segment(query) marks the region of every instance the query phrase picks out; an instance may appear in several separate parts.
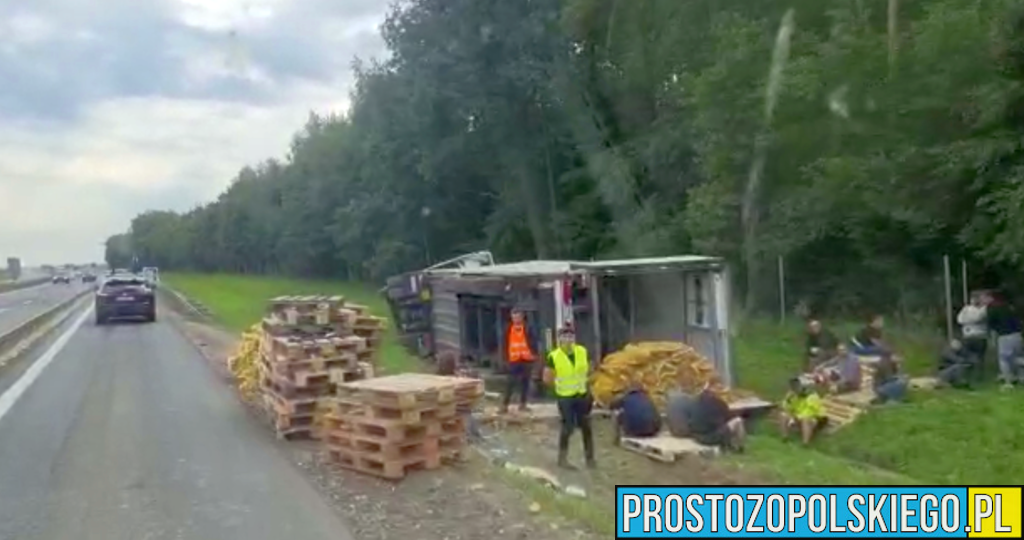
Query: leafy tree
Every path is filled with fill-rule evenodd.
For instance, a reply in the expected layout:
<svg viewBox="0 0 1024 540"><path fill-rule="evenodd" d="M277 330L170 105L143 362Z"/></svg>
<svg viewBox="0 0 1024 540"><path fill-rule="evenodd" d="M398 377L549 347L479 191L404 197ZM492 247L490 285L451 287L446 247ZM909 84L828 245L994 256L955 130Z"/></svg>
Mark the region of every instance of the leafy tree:
<svg viewBox="0 0 1024 540"><path fill-rule="evenodd" d="M775 308L773 260L786 258L790 298L833 312L891 308L907 314L931 309L941 301L941 255L969 258L979 278L1012 280L1024 264L1022 153L1020 134L1024 126L1024 13L1013 0L902 2L875 0L645 0L531 0L406 0L393 8L381 29L390 54L385 61L357 62L351 110L340 116L313 115L292 142L287 159L245 166L220 198L182 214L151 210L134 218L127 233L107 240L107 260L120 266L133 252L147 263L169 268L377 280L470 250L489 248L501 259L632 256L698 252L725 256L745 278L741 289L750 310ZM766 92L780 21L792 7L795 27L770 121L765 123ZM750 197L744 188L757 155L764 157L760 188ZM744 229L741 217L744 199L757 216L756 227Z"/></svg>

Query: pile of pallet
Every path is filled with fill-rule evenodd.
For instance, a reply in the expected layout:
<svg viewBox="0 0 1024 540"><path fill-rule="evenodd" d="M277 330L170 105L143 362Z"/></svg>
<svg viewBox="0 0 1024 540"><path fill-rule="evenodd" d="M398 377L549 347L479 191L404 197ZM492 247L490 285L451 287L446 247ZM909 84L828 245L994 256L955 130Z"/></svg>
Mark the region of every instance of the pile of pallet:
<svg viewBox="0 0 1024 540"><path fill-rule="evenodd" d="M484 393L483 380L409 373L337 384L337 396L331 403L322 434L323 445L330 460L342 467L389 479L401 479L411 471L437 469L447 460L460 458L466 446L465 418L460 412L476 405Z"/></svg>
<svg viewBox="0 0 1024 540"><path fill-rule="evenodd" d="M317 438L320 418L324 409L323 399L333 396L337 384L372 377L385 320L369 314L366 307L345 302L340 296L288 296L271 299L267 315L262 322L263 339L258 362L261 395L279 438Z"/></svg>

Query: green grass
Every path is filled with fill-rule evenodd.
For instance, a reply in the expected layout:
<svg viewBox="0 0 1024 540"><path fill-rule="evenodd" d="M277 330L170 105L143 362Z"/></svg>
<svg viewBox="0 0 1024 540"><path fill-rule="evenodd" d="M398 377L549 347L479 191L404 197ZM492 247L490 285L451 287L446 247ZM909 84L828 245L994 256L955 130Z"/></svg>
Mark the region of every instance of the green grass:
<svg viewBox="0 0 1024 540"><path fill-rule="evenodd" d="M384 300L373 286L335 281L300 280L285 278L246 276L219 274L195 274L171 273L162 276L162 281L171 287L200 302L210 310L217 321L228 329L239 333L260 321L265 311L267 301L275 296L325 294L342 295L349 301L368 306L374 315L390 318L390 313ZM385 334L380 354L382 369L390 374L421 369L423 365L398 344L392 320Z"/></svg>
<svg viewBox="0 0 1024 540"><path fill-rule="evenodd" d="M787 442L770 435L752 435L749 440L747 452L741 455L731 455L724 458L726 464L763 480L781 485L919 485L923 482L895 472L820 451L814 448L806 448L794 442Z"/></svg>
<svg viewBox="0 0 1024 540"><path fill-rule="evenodd" d="M822 450L902 473L930 483L960 485L1000 485L1024 479L1024 462L1013 457L1024 448L1024 433L1017 428L1024 405L1024 397L1018 391L1007 393L989 387L975 392L953 391L921 392L913 395L910 403L880 408L822 443Z"/></svg>

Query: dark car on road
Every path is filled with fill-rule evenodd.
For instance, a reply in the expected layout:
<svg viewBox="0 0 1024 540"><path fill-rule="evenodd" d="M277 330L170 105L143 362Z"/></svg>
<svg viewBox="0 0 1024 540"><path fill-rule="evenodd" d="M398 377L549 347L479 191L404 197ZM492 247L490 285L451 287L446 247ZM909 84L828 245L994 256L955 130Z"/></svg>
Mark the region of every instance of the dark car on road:
<svg viewBox="0 0 1024 540"><path fill-rule="evenodd" d="M142 277L129 275L115 275L106 279L98 289L95 296L95 308L96 324L101 325L115 319L139 318L154 323L156 319L156 302L153 290Z"/></svg>
<svg viewBox="0 0 1024 540"><path fill-rule="evenodd" d="M97 277L95 274L91 273L84 273L82 276L82 283L94 283L97 281Z"/></svg>
<svg viewBox="0 0 1024 540"><path fill-rule="evenodd" d="M68 274L59 274L53 276L51 282L54 284L71 284L71 279Z"/></svg>

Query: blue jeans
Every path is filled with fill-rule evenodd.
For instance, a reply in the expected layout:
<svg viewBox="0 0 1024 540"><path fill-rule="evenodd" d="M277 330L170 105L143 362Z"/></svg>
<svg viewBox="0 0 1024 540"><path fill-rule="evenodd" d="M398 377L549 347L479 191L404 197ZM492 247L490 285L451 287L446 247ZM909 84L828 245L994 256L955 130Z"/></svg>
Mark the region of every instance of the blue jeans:
<svg viewBox="0 0 1024 540"><path fill-rule="evenodd" d="M889 401L901 401L905 398L908 386L908 380L903 376L898 376L876 386L875 391L877 397L884 402Z"/></svg>
<svg viewBox="0 0 1024 540"><path fill-rule="evenodd" d="M1001 377L1005 383L1012 383L1017 382L1021 371L1018 362L1022 352L1022 337L1020 333L1002 335L997 337L998 358Z"/></svg>
<svg viewBox="0 0 1024 540"><path fill-rule="evenodd" d="M857 356L879 356L884 353L884 349L873 344L864 345L860 345L855 342L850 342L850 351Z"/></svg>

